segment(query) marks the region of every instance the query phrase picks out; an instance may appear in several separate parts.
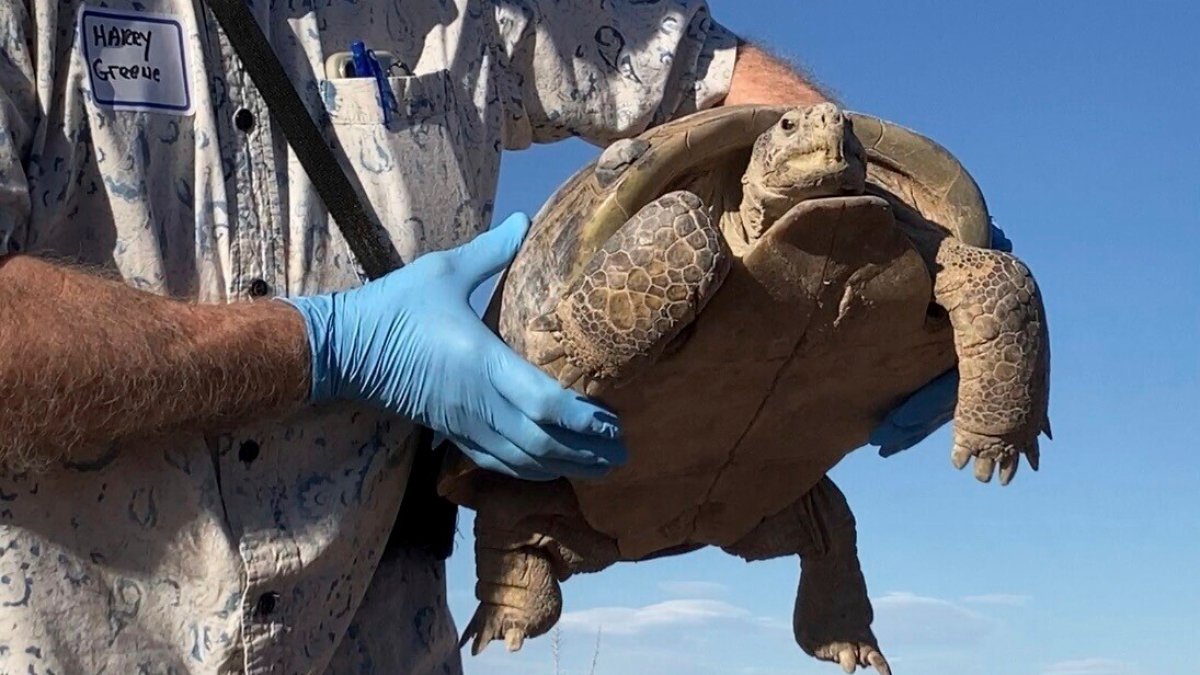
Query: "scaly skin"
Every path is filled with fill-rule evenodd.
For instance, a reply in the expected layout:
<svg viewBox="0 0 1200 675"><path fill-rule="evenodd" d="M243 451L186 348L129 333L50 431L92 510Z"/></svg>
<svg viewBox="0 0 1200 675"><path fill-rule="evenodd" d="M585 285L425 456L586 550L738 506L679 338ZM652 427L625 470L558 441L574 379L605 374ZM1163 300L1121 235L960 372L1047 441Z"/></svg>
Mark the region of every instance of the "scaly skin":
<svg viewBox="0 0 1200 675"><path fill-rule="evenodd" d="M1051 434L1048 417L1049 373L1049 336L1042 296L1029 269L1011 254L969 246L953 238L944 238L937 247L934 295L936 302L949 312L959 359L960 382L958 394L952 462L959 470L974 456L976 479L988 483L998 465L1001 485L1009 484L1017 470L1022 452L1036 472L1039 462L1038 433Z"/></svg>
<svg viewBox="0 0 1200 675"><path fill-rule="evenodd" d="M531 330L552 332L558 347L533 358L538 365L549 365L563 385L570 388L581 381L586 392L593 395L601 385L624 383L635 377L641 366L653 362L671 340L698 314L723 280L730 264L721 234L700 199L688 191L670 192L644 207L604 244L569 288L555 310L534 320Z"/></svg>
<svg viewBox="0 0 1200 675"><path fill-rule="evenodd" d="M670 343L695 317L717 290L729 266L729 250L719 226L698 196L684 190L666 194L646 205L605 242L570 286L554 310L533 320L528 330L552 333L556 345L531 360L556 374L560 383L569 387L581 383L583 391L594 396L605 386L625 384L656 359ZM758 139L743 178L744 196L740 211L745 232L739 244L755 242L778 217L799 202L815 197L862 193L866 171L862 147L850 131L850 124L842 112L829 103L790 111Z"/></svg>
<svg viewBox="0 0 1200 675"><path fill-rule="evenodd" d="M745 241L752 244L781 216L797 204L807 199L844 194L859 194L863 192L866 173L864 149L851 131L849 119L833 104L821 104L810 108L793 110L784 114L778 123L762 134L754 144L750 162L742 177L743 199L739 212Z"/></svg>
<svg viewBox="0 0 1200 675"><path fill-rule="evenodd" d="M863 151L840 112L828 105L790 111L758 139L743 179L740 209L726 214L738 227L717 228L701 199L689 192L673 192L649 203L604 243L566 290L555 308L532 322L527 330L551 334L553 345L530 357L565 384L593 393L609 385L627 382L655 361L703 307L721 283L729 255L746 255L787 210L809 198L862 193L865 173ZM990 475L999 461L1003 483L1012 478L1018 453L1024 451L1036 469L1038 430L1049 432L1046 416L1048 348L1041 297L1023 265L1007 254L970 247L946 237L914 242L934 272L936 301L949 311L962 372L955 455L957 466L977 456L977 475ZM615 544L589 527L572 496L550 495L553 483L482 497L475 503L480 606L463 635L477 654L493 639L504 639L512 650L550 628L562 612L559 583L574 572L601 569L621 559ZM827 478L791 507L763 521L752 533L725 549L748 560L799 554L801 573L795 608L795 639L810 656L841 664L847 672L871 665L885 675L890 671L871 630L872 611L857 554L854 519L840 492ZM609 158L615 181L637 151L623 147Z"/></svg>
<svg viewBox="0 0 1200 675"><path fill-rule="evenodd" d="M801 571L794 612L794 632L797 642L806 653L818 659L839 664L846 673L854 673L857 667L873 667L882 675L890 675L890 668L870 627L873 620L873 612L857 552L856 522L843 494L829 477L825 477L792 506L765 520L742 539L723 549L750 562L788 555L800 555Z"/></svg>
<svg viewBox="0 0 1200 675"><path fill-rule="evenodd" d="M531 358L566 386L577 386L592 395L604 387L626 383L657 358L715 294L729 266L730 251L721 230L700 198L687 190L669 193L647 204L606 241L569 286L554 309L532 321L527 330L552 334L553 346ZM525 496L492 502L489 496L481 496L476 524L479 608L463 633L462 644L474 638L472 653L477 654L492 640L504 638L510 650L519 649L524 639L542 634L557 621L561 611L560 583L583 562L597 570L620 559L614 543L593 532L582 518L557 516L549 522L536 522L537 505L515 503L537 491L532 487ZM844 665L874 665L886 674L887 666L870 631L871 610L854 547L854 522L839 491L827 480L798 503L805 515L790 512L756 529L761 538L784 537L769 557L807 551L797 605L797 639L809 654ZM745 228L738 236L739 247L752 246L782 213L808 198L862 193L865 170L863 152L841 111L827 104L788 112L756 142L743 180L744 194L740 211ZM797 534L796 522L815 531L829 529L833 541L819 543L811 536ZM607 158L618 167L628 162L623 153ZM750 536L742 550L754 548Z"/></svg>
<svg viewBox="0 0 1200 675"><path fill-rule="evenodd" d="M503 639L511 652L519 650L525 639L542 635L556 623L561 614L562 602L560 583L576 573L595 572L620 560L616 542L591 529L580 512L574 498L561 482L529 484L516 496L494 491L480 492L475 524L477 573L476 596L480 603L460 638L460 647L473 639L472 655L480 654L492 640Z"/></svg>
<svg viewBox="0 0 1200 675"><path fill-rule="evenodd" d="M478 580L476 586L476 596L480 604L468 625L464 628L460 642L460 648L473 638L472 655L478 655L492 640L504 639L509 651L518 651L527 637L542 635L556 623L561 613L562 601L560 588L549 559L541 550L532 546L506 547L477 542L476 552Z"/></svg>

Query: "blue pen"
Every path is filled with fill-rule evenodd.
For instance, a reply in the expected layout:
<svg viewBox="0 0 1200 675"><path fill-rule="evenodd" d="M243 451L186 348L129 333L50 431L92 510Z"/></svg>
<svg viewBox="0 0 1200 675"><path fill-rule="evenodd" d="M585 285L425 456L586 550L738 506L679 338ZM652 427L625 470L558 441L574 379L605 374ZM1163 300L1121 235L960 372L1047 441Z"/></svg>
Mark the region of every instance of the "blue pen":
<svg viewBox="0 0 1200 675"><path fill-rule="evenodd" d="M386 75L373 52L367 49L363 41L351 42L350 49L356 77L373 77L376 81L378 92L378 98L385 126L390 123L390 112L395 102Z"/></svg>
<svg viewBox="0 0 1200 675"><path fill-rule="evenodd" d="M350 44L350 51L355 72L354 77L368 77L372 75L368 54L364 42L360 41L355 41Z"/></svg>
<svg viewBox="0 0 1200 675"><path fill-rule="evenodd" d="M350 57L354 65L354 77L371 77L371 62L367 57L367 47L360 39L350 43Z"/></svg>

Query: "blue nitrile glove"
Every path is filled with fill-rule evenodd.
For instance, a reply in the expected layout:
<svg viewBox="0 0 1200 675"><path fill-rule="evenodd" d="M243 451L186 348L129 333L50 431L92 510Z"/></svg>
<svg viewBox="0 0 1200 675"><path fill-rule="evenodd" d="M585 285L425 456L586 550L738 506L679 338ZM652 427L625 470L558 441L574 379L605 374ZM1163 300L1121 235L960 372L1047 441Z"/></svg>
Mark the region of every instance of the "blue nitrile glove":
<svg viewBox="0 0 1200 675"><path fill-rule="evenodd" d="M313 359L311 401L363 400L401 414L453 440L478 466L512 476L546 481L560 476L599 477L627 460L614 414L572 392L516 354L482 323L467 301L474 288L510 264L528 230L529 219L519 212L460 248L423 255L404 268L353 290L325 295L285 299L304 315Z"/></svg>
<svg viewBox="0 0 1200 675"><path fill-rule="evenodd" d="M871 434L868 443L880 447L879 456L888 457L914 446L954 418L959 382L959 372L956 368L946 372L913 394L889 413ZM1001 228L992 223L992 248L1006 252L1012 252L1012 244Z"/></svg>

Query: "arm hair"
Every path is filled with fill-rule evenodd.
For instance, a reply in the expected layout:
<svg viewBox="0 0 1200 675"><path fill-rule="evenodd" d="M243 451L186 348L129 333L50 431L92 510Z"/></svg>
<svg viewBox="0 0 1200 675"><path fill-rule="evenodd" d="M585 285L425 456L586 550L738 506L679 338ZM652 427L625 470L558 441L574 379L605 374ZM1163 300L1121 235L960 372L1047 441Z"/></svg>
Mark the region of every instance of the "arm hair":
<svg viewBox="0 0 1200 675"><path fill-rule="evenodd" d="M263 301L216 305L188 303L140 291L125 284L24 255L0 259L0 469L18 470L39 469L89 449L126 438L181 429L204 429L237 423L250 417L300 406L308 397L311 364L304 323L297 310L284 303Z"/></svg>

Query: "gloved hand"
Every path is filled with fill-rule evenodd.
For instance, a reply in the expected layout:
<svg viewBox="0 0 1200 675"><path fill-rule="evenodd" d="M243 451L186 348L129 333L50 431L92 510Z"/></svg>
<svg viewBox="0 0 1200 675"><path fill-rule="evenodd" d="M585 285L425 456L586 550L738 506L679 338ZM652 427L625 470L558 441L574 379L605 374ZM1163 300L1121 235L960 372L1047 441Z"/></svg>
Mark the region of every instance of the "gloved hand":
<svg viewBox="0 0 1200 675"><path fill-rule="evenodd" d="M530 220L518 212L497 227L459 248L423 255L407 266L358 288L326 295L285 299L305 318L312 355L312 403L343 399L366 401L414 420L451 439L480 467L524 479L547 480L562 476L598 477L627 460L614 414L570 391L517 355L482 323L467 301L474 288L511 263L527 231Z"/></svg>
<svg viewBox="0 0 1200 675"><path fill-rule="evenodd" d="M959 371L955 368L943 374L913 394L889 413L873 431L867 443L880 447L879 456L888 457L915 446L953 418L956 405L959 382ZM1012 244L1002 229L992 223L992 248L1006 252L1012 252Z"/></svg>

